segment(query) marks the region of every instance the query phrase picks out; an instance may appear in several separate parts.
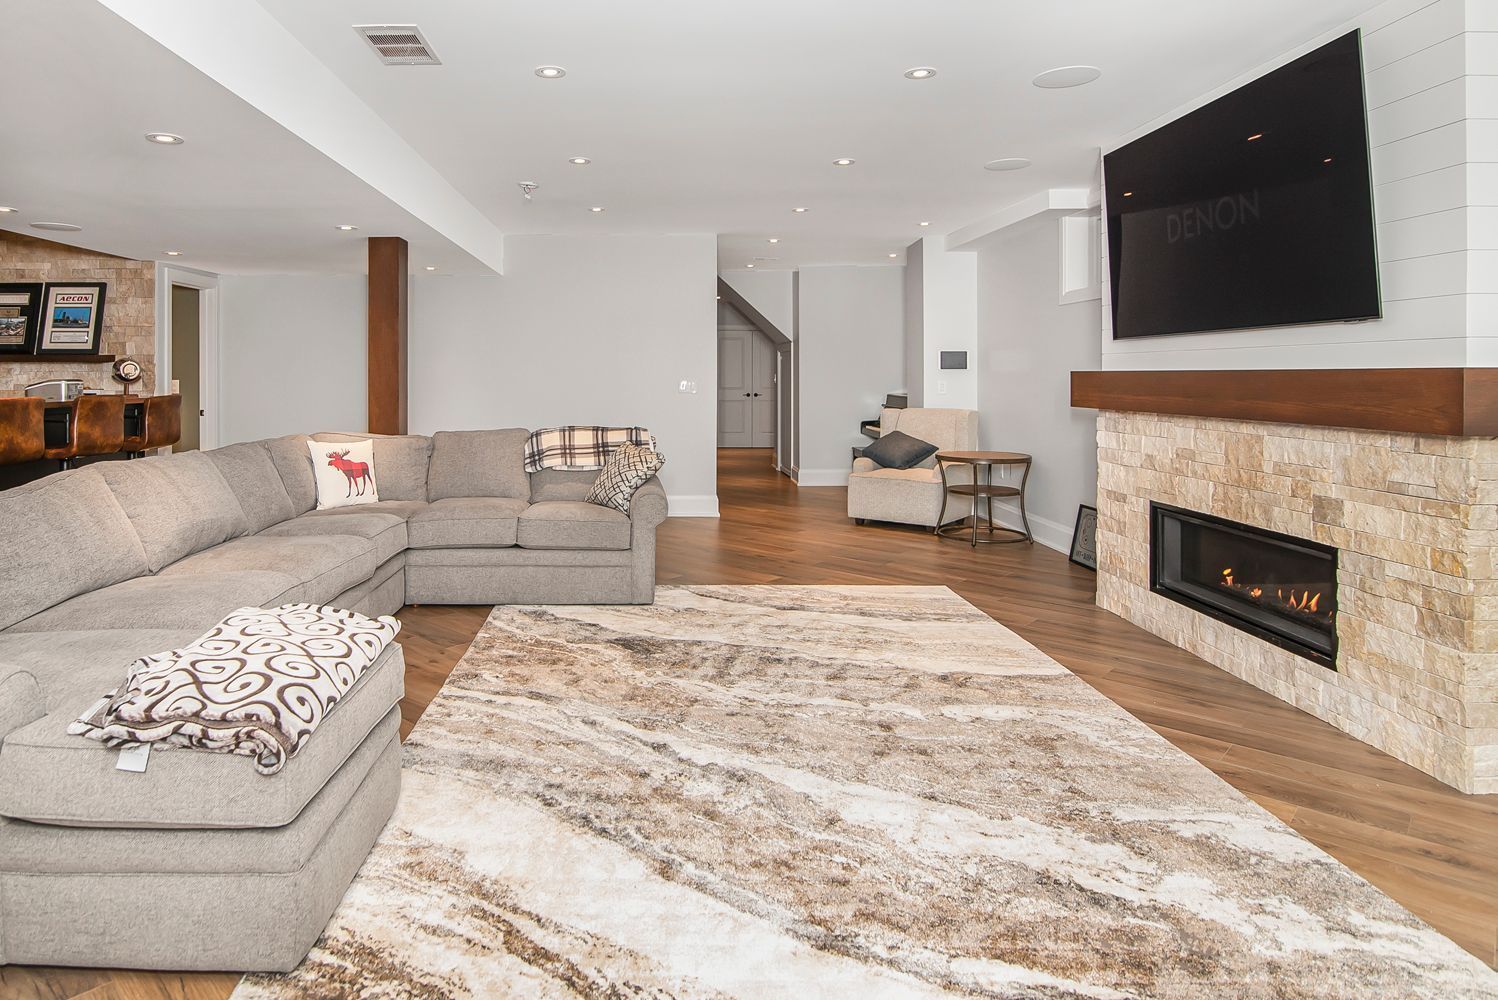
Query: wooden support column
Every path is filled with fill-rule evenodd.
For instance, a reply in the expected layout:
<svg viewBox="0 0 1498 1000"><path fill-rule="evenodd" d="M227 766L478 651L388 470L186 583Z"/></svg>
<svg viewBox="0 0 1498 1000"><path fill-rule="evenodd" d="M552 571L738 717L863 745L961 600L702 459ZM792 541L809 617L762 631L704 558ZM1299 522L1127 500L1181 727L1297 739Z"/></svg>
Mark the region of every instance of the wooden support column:
<svg viewBox="0 0 1498 1000"><path fill-rule="evenodd" d="M408 244L401 237L369 237L368 242L368 431L379 434L407 434Z"/></svg>

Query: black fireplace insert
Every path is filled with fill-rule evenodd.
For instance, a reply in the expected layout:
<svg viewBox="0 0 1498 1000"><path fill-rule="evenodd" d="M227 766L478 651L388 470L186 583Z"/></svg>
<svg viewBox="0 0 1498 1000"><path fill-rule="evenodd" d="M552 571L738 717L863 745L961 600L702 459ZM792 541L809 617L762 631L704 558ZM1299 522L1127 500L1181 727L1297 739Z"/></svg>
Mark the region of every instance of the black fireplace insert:
<svg viewBox="0 0 1498 1000"><path fill-rule="evenodd" d="M1151 591L1336 670L1337 552L1336 548L1204 514L1151 503Z"/></svg>

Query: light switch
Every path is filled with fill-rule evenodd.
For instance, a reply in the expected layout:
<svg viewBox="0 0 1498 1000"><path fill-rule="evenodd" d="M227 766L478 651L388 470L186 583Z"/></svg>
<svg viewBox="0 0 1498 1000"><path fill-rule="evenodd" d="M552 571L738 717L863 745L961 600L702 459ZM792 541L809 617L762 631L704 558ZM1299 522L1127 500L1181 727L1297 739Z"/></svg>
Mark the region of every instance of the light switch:
<svg viewBox="0 0 1498 1000"><path fill-rule="evenodd" d="M697 383L694 381L682 380L679 384L679 393L693 394L697 393Z"/></svg>
<svg viewBox="0 0 1498 1000"><path fill-rule="evenodd" d="M937 390L938 394L946 394L948 390L947 382L943 381L937 381Z"/></svg>

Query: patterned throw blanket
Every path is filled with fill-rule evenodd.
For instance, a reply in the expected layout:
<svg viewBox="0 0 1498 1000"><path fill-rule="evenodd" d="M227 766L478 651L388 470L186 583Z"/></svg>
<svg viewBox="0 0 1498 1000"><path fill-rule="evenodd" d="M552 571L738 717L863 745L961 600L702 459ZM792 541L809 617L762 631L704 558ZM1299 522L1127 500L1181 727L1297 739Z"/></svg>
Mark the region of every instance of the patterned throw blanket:
<svg viewBox="0 0 1498 1000"><path fill-rule="evenodd" d="M274 775L303 747L320 723L401 630L393 617L370 618L355 612L307 604L290 604L272 609L244 608L231 613L203 637L183 648L143 657L130 666L125 683L97 703L67 730L115 747L146 743L252 756L259 774Z"/></svg>
<svg viewBox="0 0 1498 1000"><path fill-rule="evenodd" d="M569 471L595 471L603 468L612 452L625 442L656 450L654 437L646 428L638 427L574 426L539 429L531 434L525 446L524 465L526 472L532 473L545 469Z"/></svg>

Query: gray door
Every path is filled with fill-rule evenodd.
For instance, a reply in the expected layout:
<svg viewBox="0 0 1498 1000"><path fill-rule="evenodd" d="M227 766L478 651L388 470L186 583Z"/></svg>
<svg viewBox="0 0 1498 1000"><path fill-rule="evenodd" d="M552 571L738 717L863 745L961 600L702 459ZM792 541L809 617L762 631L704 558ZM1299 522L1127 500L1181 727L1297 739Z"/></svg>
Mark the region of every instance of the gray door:
<svg viewBox="0 0 1498 1000"><path fill-rule="evenodd" d="M756 330L727 328L719 330L718 427L719 447L774 448L776 430L775 391L776 352L767 338Z"/></svg>

